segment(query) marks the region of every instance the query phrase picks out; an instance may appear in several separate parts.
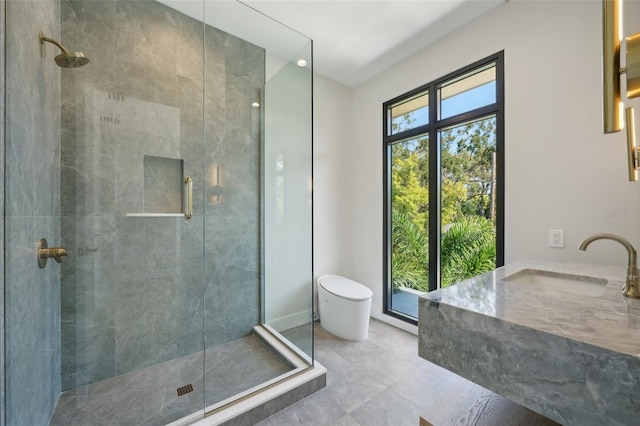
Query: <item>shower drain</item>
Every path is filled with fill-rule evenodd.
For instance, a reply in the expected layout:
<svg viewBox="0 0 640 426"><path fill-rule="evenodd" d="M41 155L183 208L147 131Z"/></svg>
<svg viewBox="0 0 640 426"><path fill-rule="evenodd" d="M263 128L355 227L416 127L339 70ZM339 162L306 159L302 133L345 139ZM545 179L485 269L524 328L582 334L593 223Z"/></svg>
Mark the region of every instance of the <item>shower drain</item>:
<svg viewBox="0 0 640 426"><path fill-rule="evenodd" d="M193 387L192 384L190 384L177 388L177 392L178 396L181 396L185 394L189 393L193 391Z"/></svg>

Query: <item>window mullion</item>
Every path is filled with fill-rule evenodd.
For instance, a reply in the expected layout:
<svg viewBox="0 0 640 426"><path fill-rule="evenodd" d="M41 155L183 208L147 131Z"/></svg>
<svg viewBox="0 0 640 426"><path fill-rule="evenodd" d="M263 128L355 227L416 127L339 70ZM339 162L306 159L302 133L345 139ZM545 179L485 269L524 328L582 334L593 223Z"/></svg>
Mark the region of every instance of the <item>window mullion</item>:
<svg viewBox="0 0 640 426"><path fill-rule="evenodd" d="M437 115L438 111L436 85L432 84L429 90L430 97L429 102L431 106L429 113L429 119L430 123L435 123L429 129L429 215L429 292L439 288L440 276L440 215L441 195L440 186L441 182L440 171L440 152L439 143L436 130Z"/></svg>
<svg viewBox="0 0 640 426"><path fill-rule="evenodd" d="M427 124L427 125L422 126L391 135L384 137L384 144L391 144L400 141L412 138L418 137L423 134L427 134L431 126L431 125Z"/></svg>
<svg viewBox="0 0 640 426"><path fill-rule="evenodd" d="M498 104L493 104L483 107L441 120L437 122L435 127L438 129L446 128L457 124L475 120L489 115L494 115L498 113L499 109Z"/></svg>

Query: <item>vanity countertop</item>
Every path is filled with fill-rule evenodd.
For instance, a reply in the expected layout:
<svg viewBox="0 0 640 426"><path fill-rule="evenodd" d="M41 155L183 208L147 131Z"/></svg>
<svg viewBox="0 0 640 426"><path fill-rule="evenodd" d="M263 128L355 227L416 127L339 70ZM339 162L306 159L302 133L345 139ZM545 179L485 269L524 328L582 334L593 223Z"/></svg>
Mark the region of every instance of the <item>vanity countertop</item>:
<svg viewBox="0 0 640 426"><path fill-rule="evenodd" d="M489 317L629 355L640 356L640 299L631 299L623 296L622 292L627 268L618 266L606 266L568 262L532 261L516 261L490 272L461 282L455 285L426 294L420 297L431 302L478 313ZM526 269L542 270L562 274L608 279L603 295L595 297L570 293L552 288L540 288L507 281L503 279Z"/></svg>

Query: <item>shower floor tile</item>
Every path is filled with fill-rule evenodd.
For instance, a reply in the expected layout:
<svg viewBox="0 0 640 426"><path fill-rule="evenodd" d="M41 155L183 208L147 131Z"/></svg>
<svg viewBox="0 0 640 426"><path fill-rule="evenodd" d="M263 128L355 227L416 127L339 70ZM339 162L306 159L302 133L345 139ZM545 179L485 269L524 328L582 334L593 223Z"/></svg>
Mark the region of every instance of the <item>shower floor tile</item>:
<svg viewBox="0 0 640 426"><path fill-rule="evenodd" d="M253 335L207 350L205 355L196 353L65 392L61 395L55 411L50 422L50 426L96 425L162 425L181 418L287 372L293 368ZM176 389L188 384L193 385L193 391L179 397Z"/></svg>

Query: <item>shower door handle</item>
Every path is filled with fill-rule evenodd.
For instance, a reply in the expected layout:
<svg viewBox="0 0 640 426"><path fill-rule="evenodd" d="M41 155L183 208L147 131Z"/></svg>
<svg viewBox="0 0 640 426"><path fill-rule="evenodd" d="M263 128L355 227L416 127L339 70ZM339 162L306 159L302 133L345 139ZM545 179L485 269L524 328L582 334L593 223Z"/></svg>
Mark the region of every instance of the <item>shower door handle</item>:
<svg viewBox="0 0 640 426"><path fill-rule="evenodd" d="M193 210L193 182L191 177L187 176L184 180L185 186L186 186L185 190L184 207L184 215L186 221L192 218Z"/></svg>

